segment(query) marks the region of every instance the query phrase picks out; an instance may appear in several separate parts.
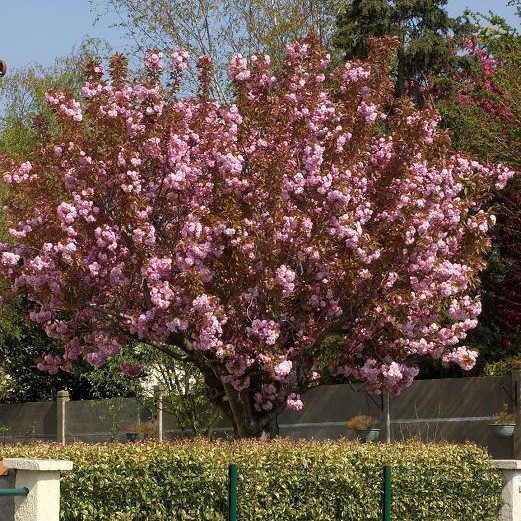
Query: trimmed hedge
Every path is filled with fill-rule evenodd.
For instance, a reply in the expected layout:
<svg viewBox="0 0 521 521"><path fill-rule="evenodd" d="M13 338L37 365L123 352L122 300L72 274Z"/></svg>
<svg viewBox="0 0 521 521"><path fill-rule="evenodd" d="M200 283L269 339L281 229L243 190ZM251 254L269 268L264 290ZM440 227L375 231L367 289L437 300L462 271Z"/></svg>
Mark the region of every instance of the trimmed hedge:
<svg viewBox="0 0 521 521"><path fill-rule="evenodd" d="M392 464L393 521L494 521L500 505L501 479L484 450L471 445L405 443L388 445L347 442L294 442L283 440L265 443L252 441L230 443L198 441L166 443L101 444L91 445L76 443L63 448L59 445L39 444L0 447L0 457L17 457L71 459L74 463L74 471L64 474L62 482L62 521L162 521L173 520L222 521L226 519L227 463L234 462L239 465L239 520L245 521L377 521L381 519L381 480L383 464Z"/></svg>

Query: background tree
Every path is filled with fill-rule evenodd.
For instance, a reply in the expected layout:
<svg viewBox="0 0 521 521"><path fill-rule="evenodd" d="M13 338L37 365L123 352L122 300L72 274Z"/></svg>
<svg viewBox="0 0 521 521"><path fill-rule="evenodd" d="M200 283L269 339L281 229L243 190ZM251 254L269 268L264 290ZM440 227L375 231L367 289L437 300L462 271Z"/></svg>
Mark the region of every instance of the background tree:
<svg viewBox="0 0 521 521"><path fill-rule="evenodd" d="M106 0L98 5L99 16L114 10L121 20L120 26L126 29L131 49L142 54L146 49L155 48L167 53L176 48L186 49L194 55L206 55L211 57L215 65L213 89L215 95L223 101L231 98L226 71L228 57L236 52L247 56L261 52L269 54L275 66L284 61L286 45L298 38L305 37L311 30L317 34L323 46L329 47L334 28L335 19L343 4L343 0L220 0L212 2L205 0L184 0L173 2L166 0ZM192 86L196 84L197 68L189 66Z"/></svg>
<svg viewBox="0 0 521 521"><path fill-rule="evenodd" d="M398 37L400 42L395 69L395 91L397 96L402 96L407 93L411 93L420 98L427 79L432 75L438 75L451 70L459 61L453 50L453 43L448 36L458 39L461 35L468 34L472 27L467 16L451 18L445 9L447 0L398 0L394 1L382 0L349 0L337 18L337 29L332 45L341 50L347 60L367 57L370 38L391 35Z"/></svg>
<svg viewBox="0 0 521 521"><path fill-rule="evenodd" d="M200 58L199 95L181 100L174 93L188 58L182 50L172 53L169 86L162 90L163 62L159 52L146 53L146 72L142 83L126 79L127 61L120 55L111 60L111 80L105 80L100 64L89 64L81 103L61 91L46 95L60 131L53 135L43 129L30 161L3 158L4 181L11 187L5 207L15 244L2 244L1 265L15 292L25 292L34 306L29 317L44 325L47 334L65 342L65 352L40 364L51 371L82 358L99 366L137 340L172 358L193 363L202 373L211 400L231 420L239 437L275 433L278 414L287 407L301 409L301 395L311 388L350 377L367 383L370 390L398 392L416 377L418 357L430 356L471 368L477 354L458 344L475 325L481 307L474 290L489 242L486 233L494 217L480 209L495 188L502 188L513 174L506 168L488 168L447 153L449 142L446 133L437 131L438 118L430 109L419 111L407 100L400 100L389 115L383 111L393 100L388 64L394 49L388 40L374 43L367 62L351 62L327 75L328 58L312 38L289 46L285 67L274 75L265 56L253 57L251 70L243 57L233 56L228 69L236 91L236 104L222 105L211 99L209 58ZM344 343L329 350L323 340L336 333L345 335Z"/></svg>
<svg viewBox="0 0 521 521"><path fill-rule="evenodd" d="M468 54L467 66L451 76L438 79L432 92L445 125L450 128L453 135L453 144L456 149L472 155L482 161L506 164L517 171L521 170L521 88L519 78L521 67L521 37L516 29L508 25L499 16L478 16L479 30L458 52ZM499 223L494 229L493 248L489 261L489 266L483 275L483 311L477 328L470 336L469 340L481 353L479 369L488 363L519 357L521 350L521 245L520 227L521 217L521 203L519 179L515 178L505 191L498 195L494 203ZM487 366L486 371L495 371L494 366ZM509 363L503 364L506 371L510 370Z"/></svg>
<svg viewBox="0 0 521 521"><path fill-rule="evenodd" d="M185 360L181 361L158 351L153 347L140 343L141 352L138 358L146 369L149 381L160 385L164 388L163 410L174 417L181 436L201 436L210 437L218 420L222 418L220 410L215 407L211 400L201 371L193 364ZM153 407L154 394L141 390L140 395ZM172 346L178 357L182 358L183 352Z"/></svg>

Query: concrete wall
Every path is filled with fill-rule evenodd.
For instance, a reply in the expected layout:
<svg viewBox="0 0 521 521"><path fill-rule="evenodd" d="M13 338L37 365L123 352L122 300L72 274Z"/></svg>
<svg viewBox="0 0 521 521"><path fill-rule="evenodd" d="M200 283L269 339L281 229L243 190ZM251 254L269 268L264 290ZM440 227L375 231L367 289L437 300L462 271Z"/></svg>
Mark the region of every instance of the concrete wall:
<svg viewBox="0 0 521 521"><path fill-rule="evenodd" d="M494 414L499 411L504 403L511 405L512 397L512 377L497 378L469 378L416 381L399 396L391 398L392 439L397 440L418 438L424 441L445 440L455 442L472 441L487 448L493 457L499 459L513 458L513 439L495 437L488 426ZM336 385L317 388L304 395L305 408L301 411L284 411L279 420L281 435L296 438L351 438L355 435L344 426L347 419L358 414L381 415L381 397L368 395L361 386ZM89 442L105 441L115 437L123 441L128 424L139 420L145 421L151 418L151 412L139 406L135 399L119 399L66 402L66 441L79 440ZM56 405L52 403L0 405L0 423L9 425L11 441L35 438L56 439ZM164 413L164 431L166 439L178 436L179 432L173 417ZM223 422L217 426L217 434L222 435L231 434L231 429Z"/></svg>
<svg viewBox="0 0 521 521"><path fill-rule="evenodd" d="M96 442L107 441L115 438L123 441L128 425L138 421L147 421L152 417L151 412L141 407L135 399L129 398L115 398L117 399L77 401L66 403L66 437L67 441L77 440L87 442Z"/></svg>
<svg viewBox="0 0 521 521"><path fill-rule="evenodd" d="M426 441L445 440L460 443L468 440L487 448L494 458L509 459L513 454L513 439L495 437L489 427L493 415L501 409L503 403L510 405L511 387L511 377L497 378L469 378L416 381L397 397L390 398L392 440L416 438ZM320 387L303 396L305 407L300 411L285 411L280 418L281 434L293 437L322 439L343 437L353 438L355 434L345 428L345 421L356 414L381 415L380 396L369 397L360 387L351 388L345 385Z"/></svg>
<svg viewBox="0 0 521 521"><path fill-rule="evenodd" d="M56 440L57 424L56 404L52 402L34 402L32 403L0 404L0 423L9 426L9 438L17 440L45 439Z"/></svg>

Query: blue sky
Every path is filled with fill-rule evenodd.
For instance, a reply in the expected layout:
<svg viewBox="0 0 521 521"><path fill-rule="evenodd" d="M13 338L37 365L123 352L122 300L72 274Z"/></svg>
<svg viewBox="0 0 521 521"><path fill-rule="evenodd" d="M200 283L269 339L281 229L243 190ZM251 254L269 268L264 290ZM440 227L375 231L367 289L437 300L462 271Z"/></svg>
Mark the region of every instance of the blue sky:
<svg viewBox="0 0 521 521"><path fill-rule="evenodd" d="M89 0L4 0L2 4L2 26L0 30L0 58L6 60L10 68L18 68L34 62L51 65L56 57L70 52L73 47L78 45L86 35L107 39L115 51L124 51L125 41L123 32L117 28L111 28L110 25L117 22L117 16L113 13L96 23ZM500 0L494 3L486 0L448 0L448 10L451 15L460 14L467 5L474 11L487 12L491 7L498 13L514 24L519 25L511 9L506 7L507 0Z"/></svg>

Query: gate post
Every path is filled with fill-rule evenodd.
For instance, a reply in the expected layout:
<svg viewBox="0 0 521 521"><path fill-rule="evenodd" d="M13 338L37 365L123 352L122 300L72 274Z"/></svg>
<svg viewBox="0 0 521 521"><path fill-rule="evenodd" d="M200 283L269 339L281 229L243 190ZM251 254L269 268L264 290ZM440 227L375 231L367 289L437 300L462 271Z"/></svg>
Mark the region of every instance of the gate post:
<svg viewBox="0 0 521 521"><path fill-rule="evenodd" d="M503 488L501 498L503 503L499 514L499 521L518 521L521 517L521 460L494 460L494 467L501 472L503 481Z"/></svg>
<svg viewBox="0 0 521 521"><path fill-rule="evenodd" d="M3 460L3 464L10 472L14 471L14 489L12 494L14 503L14 521L59 521L60 513L60 480L61 472L72 470L73 462L66 460L35 460L27 459L7 458ZM17 494L16 492L23 489L27 489L25 494Z"/></svg>

